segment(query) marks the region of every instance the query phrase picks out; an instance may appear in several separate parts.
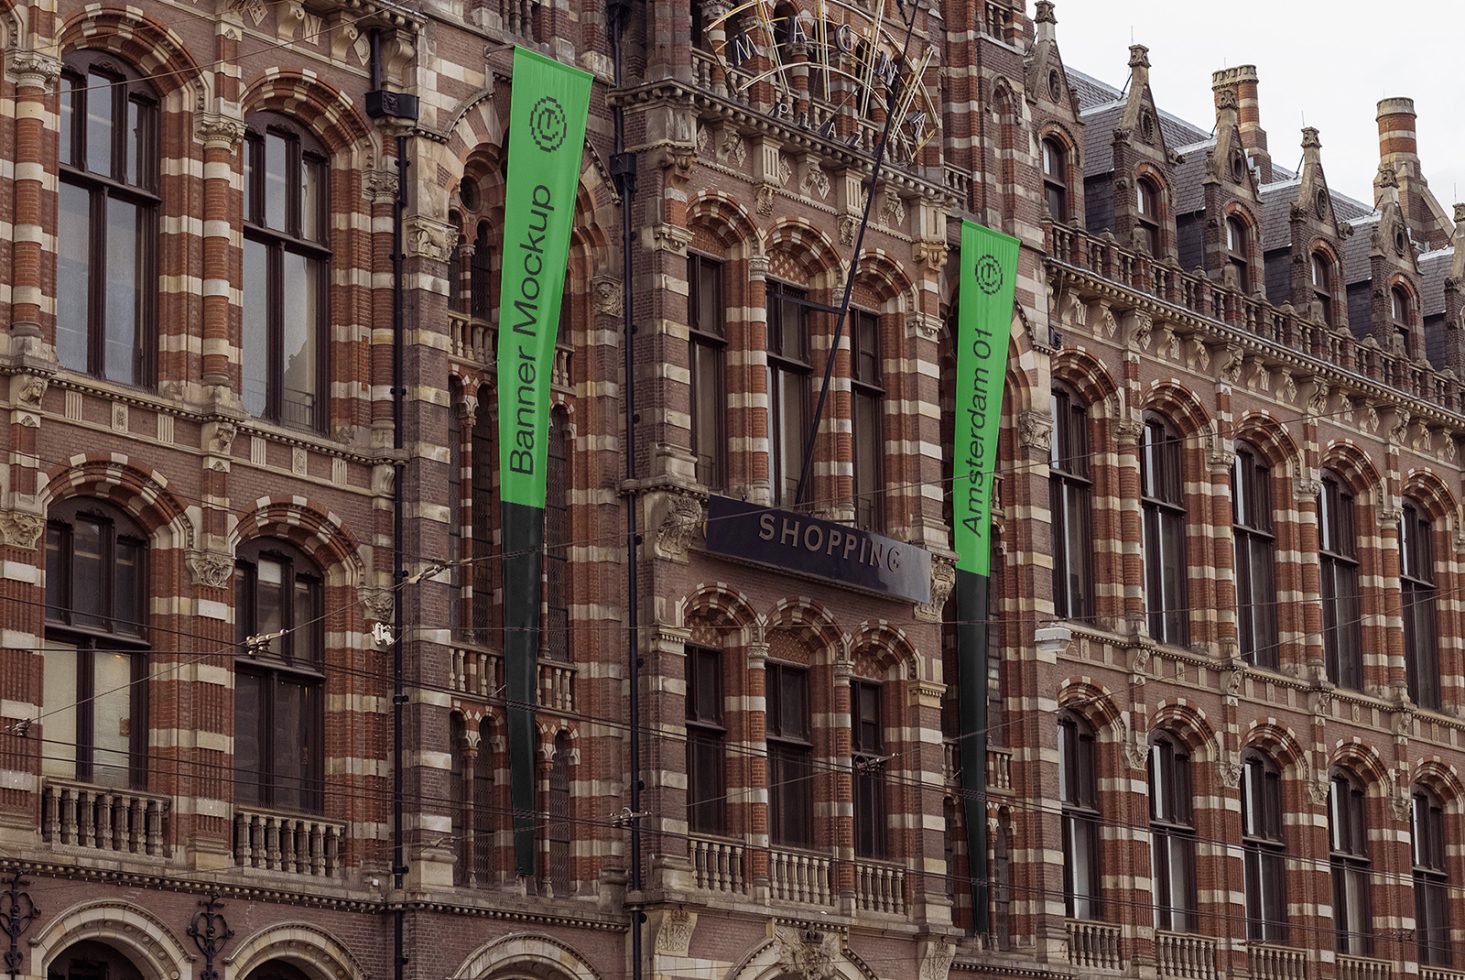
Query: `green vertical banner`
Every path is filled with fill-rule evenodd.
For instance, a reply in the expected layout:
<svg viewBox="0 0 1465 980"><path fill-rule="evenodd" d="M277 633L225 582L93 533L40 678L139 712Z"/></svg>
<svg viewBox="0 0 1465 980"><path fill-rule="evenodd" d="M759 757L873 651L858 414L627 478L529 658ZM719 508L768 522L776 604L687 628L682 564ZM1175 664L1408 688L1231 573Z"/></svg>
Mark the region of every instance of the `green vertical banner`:
<svg viewBox="0 0 1465 980"><path fill-rule="evenodd" d="M960 262L954 455L952 492L957 570L956 577L961 779L975 926L983 934L988 932L987 789L988 618L993 488L1019 252L1018 240L967 220L963 222Z"/></svg>
<svg viewBox="0 0 1465 980"><path fill-rule="evenodd" d="M593 78L588 73L519 47L514 55L497 342L499 477L503 521L504 647L512 816L517 875L532 878L535 873L536 835L535 768L537 683L550 383Z"/></svg>

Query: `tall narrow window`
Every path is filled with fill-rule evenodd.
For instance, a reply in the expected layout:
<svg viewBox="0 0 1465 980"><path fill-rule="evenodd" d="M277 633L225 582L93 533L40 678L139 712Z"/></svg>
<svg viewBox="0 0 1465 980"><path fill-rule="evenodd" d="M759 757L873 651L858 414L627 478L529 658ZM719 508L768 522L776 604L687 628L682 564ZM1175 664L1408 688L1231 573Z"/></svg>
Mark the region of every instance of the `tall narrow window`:
<svg viewBox="0 0 1465 980"><path fill-rule="evenodd" d="M726 834L725 743L726 734L723 711L722 660L720 650L689 645L685 651L686 697L688 825L693 833Z"/></svg>
<svg viewBox="0 0 1465 980"><path fill-rule="evenodd" d="M954 908L958 905L959 896L969 883L964 873L958 847L962 832L957 803L949 796L943 799L943 818L944 828L943 855L946 867L946 893Z"/></svg>
<svg viewBox="0 0 1465 980"><path fill-rule="evenodd" d="M767 280L767 316L770 417L769 422L770 472L776 504L793 507L803 464L804 441L807 437L809 384L812 373L809 346L809 314L805 292L774 280Z"/></svg>
<svg viewBox="0 0 1465 980"><path fill-rule="evenodd" d="M573 877L572 854L574 835L570 772L570 736L562 730L555 738L554 755L549 774L547 820L548 859L544 877L555 897L569 897L572 891Z"/></svg>
<svg viewBox="0 0 1465 980"><path fill-rule="evenodd" d="M772 843L800 847L812 847L814 842L812 767L812 734L810 721L809 676L807 669L770 662L766 668L766 722L771 833Z"/></svg>
<svg viewBox="0 0 1465 980"><path fill-rule="evenodd" d="M146 539L139 527L118 509L99 501L78 499L52 506L46 534L46 595L42 706L42 770L45 775L116 787L144 788L146 781L147 734L146 713L147 666Z"/></svg>
<svg viewBox="0 0 1465 980"><path fill-rule="evenodd" d="M725 421L727 406L725 391L726 325L726 309L723 297L723 263L695 253L688 254L690 352L691 366L691 412L692 448L696 461L698 481L711 490L724 490L726 478L726 436Z"/></svg>
<svg viewBox="0 0 1465 980"><path fill-rule="evenodd" d="M497 424L491 405L492 399L480 397L472 429L471 500L472 520L471 535L472 561L470 571L472 588L468 627L472 641L481 644L502 642L492 631L498 620L498 608L495 596L496 577L499 567L495 531L499 518Z"/></svg>
<svg viewBox="0 0 1465 980"><path fill-rule="evenodd" d="M56 352L63 367L131 385L151 385L155 368L159 167L158 100L144 81L107 55L80 52L66 57L60 92L60 163L56 251L57 255Z"/></svg>
<svg viewBox="0 0 1465 980"><path fill-rule="evenodd" d="M884 529L884 455L883 408L884 390L882 376L880 342L880 317L872 312L853 308L850 313L851 360L853 408L854 498L857 527L878 531Z"/></svg>
<svg viewBox="0 0 1465 980"><path fill-rule="evenodd" d="M1192 932L1196 925L1197 892L1195 872L1196 837L1193 822L1190 758L1187 750L1168 736L1159 736L1151 746L1149 768L1150 818L1154 912L1154 928L1177 932Z"/></svg>
<svg viewBox="0 0 1465 980"><path fill-rule="evenodd" d="M1336 475L1324 472L1319 504L1321 595L1323 607L1325 669L1329 680L1338 686L1358 690L1363 686L1363 671L1359 569L1353 496Z"/></svg>
<svg viewBox="0 0 1465 980"><path fill-rule="evenodd" d="M1161 208L1159 188L1148 178L1139 178L1136 182L1137 221L1143 241L1151 255L1157 258L1162 257Z"/></svg>
<svg viewBox="0 0 1465 980"><path fill-rule="evenodd" d="M1055 137L1047 137L1042 142L1042 165L1045 196L1048 211L1053 221L1062 223L1069 221L1068 194L1067 155L1061 141Z"/></svg>
<svg viewBox="0 0 1465 980"><path fill-rule="evenodd" d="M448 308L456 312L466 312L466 292L463 287L464 283L465 253L464 255L465 242L462 224L462 217L458 211L454 210L449 214L450 234L453 242L448 261L447 284Z"/></svg>
<svg viewBox="0 0 1465 980"><path fill-rule="evenodd" d="M451 718L450 735L453 763L451 800L453 816L453 832L458 842L455 884L478 887L489 882L494 866L494 834L497 811L493 798L492 739L488 720L482 721L475 732L472 749L462 716L456 713Z"/></svg>
<svg viewBox="0 0 1465 980"><path fill-rule="evenodd" d="M234 750L236 802L285 810L318 811L322 808L324 756L324 650L323 583L320 573L302 552L281 540L256 540L241 547L237 563L236 620L240 652L235 661ZM246 648L246 638L277 634L260 648Z"/></svg>
<svg viewBox="0 0 1465 980"><path fill-rule="evenodd" d="M287 425L318 429L326 425L329 382L327 350L329 240L328 177L327 158L321 145L308 133L283 116L262 115L252 120L244 142L244 218L242 371L244 404L252 414Z"/></svg>
<svg viewBox="0 0 1465 980"><path fill-rule="evenodd" d="M1251 286L1249 252L1249 228L1242 219L1234 215L1227 218L1225 225L1226 230L1227 264L1235 273L1237 286L1243 292L1251 292Z"/></svg>
<svg viewBox="0 0 1465 980"><path fill-rule="evenodd" d="M1405 660L1408 691L1412 700L1421 707L1437 710L1441 709L1441 675L1437 631L1435 574L1433 552L1433 527L1427 513L1415 501L1405 499L1403 508L1400 530L1402 616L1404 624Z"/></svg>
<svg viewBox="0 0 1465 980"><path fill-rule="evenodd" d="M1275 669L1279 663L1275 608L1275 549L1269 467L1256 448L1238 442L1234 459L1232 489L1234 553L1239 642L1241 654L1251 663Z"/></svg>
<svg viewBox="0 0 1465 980"><path fill-rule="evenodd" d="M1418 942L1418 959L1421 964L1448 966L1452 961L1452 942L1450 937L1449 886L1445 847L1445 826L1443 806L1431 792L1421 787L1415 787L1412 800L1412 835L1413 885L1416 913L1415 931Z"/></svg>
<svg viewBox="0 0 1465 980"><path fill-rule="evenodd" d="M1053 531L1052 547L1055 614L1061 618L1089 621L1095 614L1092 566L1093 545L1091 525L1092 481L1089 454L1089 415L1082 401L1065 388L1055 386L1052 397L1054 430L1051 442L1049 489Z"/></svg>
<svg viewBox="0 0 1465 980"><path fill-rule="evenodd" d="M852 714L852 751L854 778L855 842L857 856L880 858L888 856L889 831L886 808L884 768L885 764L881 704L882 687L878 684L865 681L854 681L850 687Z"/></svg>
<svg viewBox="0 0 1465 980"><path fill-rule="evenodd" d="M1185 517L1182 470L1182 442L1176 430L1159 417L1149 416L1144 421L1141 450L1141 468L1144 558L1146 569L1146 601L1150 634L1160 643L1184 645L1188 640L1185 551L1184 547Z"/></svg>
<svg viewBox="0 0 1465 980"><path fill-rule="evenodd" d="M1241 791L1248 939L1259 942L1286 943L1287 923L1285 893L1285 848L1282 823L1281 779L1279 771L1267 759L1252 753L1243 762Z"/></svg>
<svg viewBox="0 0 1465 980"><path fill-rule="evenodd" d="M490 720L484 719L479 726L479 746L472 773L473 821L471 843L474 859L474 872L478 883L487 884L497 867L495 834L500 822L500 809L495 797L493 740Z"/></svg>
<svg viewBox="0 0 1465 980"><path fill-rule="evenodd" d="M1399 284L1390 289L1390 310L1393 331L1403 352L1410 357L1414 353L1412 340L1413 304L1408 290Z"/></svg>
<svg viewBox="0 0 1465 980"><path fill-rule="evenodd" d="M1369 906L1369 882L1371 871L1367 850L1364 791L1345 775L1338 773L1332 776L1329 803L1330 864L1333 887L1333 910L1337 951L1346 954L1368 956L1371 951L1371 928Z"/></svg>
<svg viewBox="0 0 1465 980"><path fill-rule="evenodd" d="M494 237L489 221L478 221L475 232L474 249L469 268L469 310L472 317L478 319L492 318L497 299L492 290L492 282Z"/></svg>
<svg viewBox="0 0 1465 980"><path fill-rule="evenodd" d="M1333 264L1329 256L1321 251L1313 251L1311 258L1311 276L1314 298L1320 306L1324 323L1330 327L1336 325L1334 313L1334 287Z"/></svg>
<svg viewBox="0 0 1465 980"><path fill-rule="evenodd" d="M569 556L572 540L570 520L571 469L570 464L568 422L564 412L556 409L551 415L546 471L546 484L544 571L546 612L543 645L547 658L567 663L574 659L570 641L571 565Z"/></svg>
<svg viewBox="0 0 1465 980"><path fill-rule="evenodd" d="M1101 822L1099 808L1096 739L1092 728L1080 718L1065 713L1059 717L1059 783L1062 811L1064 863L1064 885L1066 913L1070 918L1095 919L1101 916L1100 893L1101 882L1099 829Z"/></svg>

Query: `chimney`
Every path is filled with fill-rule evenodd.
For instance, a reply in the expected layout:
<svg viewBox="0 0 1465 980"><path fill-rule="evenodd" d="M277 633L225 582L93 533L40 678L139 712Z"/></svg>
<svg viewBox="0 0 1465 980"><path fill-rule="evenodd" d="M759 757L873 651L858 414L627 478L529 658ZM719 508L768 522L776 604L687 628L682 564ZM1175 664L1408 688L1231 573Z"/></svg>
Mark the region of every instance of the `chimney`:
<svg viewBox="0 0 1465 980"><path fill-rule="evenodd" d="M1235 94L1238 114L1238 127L1242 145L1258 171L1263 184L1272 181L1272 162L1268 149L1267 135L1260 123L1257 68L1253 65L1244 65L1213 72L1213 89L1219 98L1221 90L1229 90Z"/></svg>
<svg viewBox="0 0 1465 980"><path fill-rule="evenodd" d="M1053 43L1056 39L1056 17L1054 13L1054 4L1049 0L1038 0L1033 20L1035 27L1037 43Z"/></svg>
<svg viewBox="0 0 1465 980"><path fill-rule="evenodd" d="M1148 73L1150 66L1147 46L1140 44L1135 44L1130 46L1129 66L1131 70L1131 81L1130 85L1132 97L1148 85Z"/></svg>

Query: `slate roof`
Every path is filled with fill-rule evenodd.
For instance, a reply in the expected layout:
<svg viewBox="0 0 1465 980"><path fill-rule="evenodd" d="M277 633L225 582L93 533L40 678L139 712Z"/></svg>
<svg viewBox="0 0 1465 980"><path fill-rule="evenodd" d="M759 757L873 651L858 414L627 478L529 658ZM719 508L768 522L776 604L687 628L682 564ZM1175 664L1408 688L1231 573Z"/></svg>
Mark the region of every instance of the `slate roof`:
<svg viewBox="0 0 1465 980"><path fill-rule="evenodd" d="M1216 146L1216 141L1213 137L1200 142L1178 148L1183 160L1175 169L1172 176L1173 183L1174 211L1177 216L1191 214L1204 209L1204 180L1206 173L1207 153Z"/></svg>
<svg viewBox="0 0 1465 980"><path fill-rule="evenodd" d="M1445 311L1444 284L1450 273L1455 249L1451 246L1421 255L1418 260L1421 276L1421 287L1423 291L1423 316L1428 317L1442 315Z"/></svg>
<svg viewBox="0 0 1465 980"><path fill-rule="evenodd" d="M1084 150L1083 157L1084 177L1090 177L1110 173L1113 168L1113 132L1122 120L1125 106L1121 102L1108 104L1100 108L1082 113Z"/></svg>
<svg viewBox="0 0 1465 980"><path fill-rule="evenodd" d="M1353 221L1354 235L1343 240L1343 271L1345 284L1351 284L1370 279L1372 272L1370 258L1373 232L1381 217L1378 212Z"/></svg>
<svg viewBox="0 0 1465 980"><path fill-rule="evenodd" d="M1290 247L1290 208L1297 200L1301 184L1300 176L1263 185L1260 190L1262 209L1262 245L1264 252Z"/></svg>

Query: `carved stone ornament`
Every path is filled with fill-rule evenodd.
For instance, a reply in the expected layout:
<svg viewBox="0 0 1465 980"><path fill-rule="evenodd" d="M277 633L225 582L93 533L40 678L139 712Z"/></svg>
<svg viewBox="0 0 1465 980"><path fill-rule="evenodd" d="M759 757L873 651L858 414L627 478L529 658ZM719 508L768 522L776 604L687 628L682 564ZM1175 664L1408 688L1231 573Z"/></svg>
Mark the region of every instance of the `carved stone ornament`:
<svg viewBox="0 0 1465 980"><path fill-rule="evenodd" d="M1225 349L1218 376L1221 382L1234 387L1239 382L1245 361L1245 353L1241 347L1234 345L1228 345Z"/></svg>
<svg viewBox="0 0 1465 980"><path fill-rule="evenodd" d="M27 408L33 410L39 410L50 382L49 376L38 374L25 374L16 376L12 381L12 397L19 407Z"/></svg>
<svg viewBox="0 0 1465 980"><path fill-rule="evenodd" d="M14 511L0 511L0 540L5 546L28 550L34 549L46 526L45 520L38 515Z"/></svg>
<svg viewBox="0 0 1465 980"><path fill-rule="evenodd" d="M1308 798L1314 805L1322 805L1327 802L1330 794L1331 787L1329 779L1324 775L1306 781L1305 785Z"/></svg>
<svg viewBox="0 0 1465 980"><path fill-rule="evenodd" d="M61 72L62 65L59 59L33 50L15 50L5 52L5 75L19 88L36 87L49 92Z"/></svg>
<svg viewBox="0 0 1465 980"><path fill-rule="evenodd" d="M880 212L881 223L892 228L904 227L907 215L906 207L896 190L888 188L885 192L881 205Z"/></svg>
<svg viewBox="0 0 1465 980"><path fill-rule="evenodd" d="M931 598L929 603L916 605L917 618L929 622L940 622L946 603L954 589L956 579L955 566L952 559L939 555L933 555L931 575Z"/></svg>
<svg viewBox="0 0 1465 980"><path fill-rule="evenodd" d="M701 502L693 497L681 494L674 494L667 497L666 508L656 534L655 549L658 557L680 562L686 562L689 548L693 539L703 522L703 508Z"/></svg>
<svg viewBox="0 0 1465 980"><path fill-rule="evenodd" d="M785 972L795 974L804 980L835 980L839 975L835 961L839 953L839 935L834 933L823 933L815 929L800 930L796 927L779 925L776 934L780 957L779 964Z"/></svg>
<svg viewBox="0 0 1465 980"><path fill-rule="evenodd" d="M228 587L235 565L234 557L222 553L202 551L193 551L188 554L187 562L195 585L211 588L220 589Z"/></svg>
<svg viewBox="0 0 1465 980"><path fill-rule="evenodd" d="M207 448L208 452L226 457L231 455L234 441L237 435L237 428L232 422L222 421L212 424L212 430L208 436Z"/></svg>
<svg viewBox="0 0 1465 980"><path fill-rule="evenodd" d="M244 137L246 127L243 118L229 116L221 113L206 112L195 115L195 136L204 145L205 149L218 149L232 152Z"/></svg>
<svg viewBox="0 0 1465 980"><path fill-rule="evenodd" d="M778 186L773 182L764 182L759 184L755 190L755 207L757 212L760 216L769 217L773 212L773 206Z"/></svg>
<svg viewBox="0 0 1465 980"><path fill-rule="evenodd" d="M1143 423L1133 419L1122 419L1115 423L1114 429L1116 439L1121 445L1136 446L1143 433Z"/></svg>
<svg viewBox="0 0 1465 980"><path fill-rule="evenodd" d="M828 174L817 163L811 160L807 163L804 176L800 188L802 193L806 196L812 197L816 196L823 200L828 200L831 190L831 182Z"/></svg>
<svg viewBox="0 0 1465 980"><path fill-rule="evenodd" d="M383 623L389 623L393 622L395 610L395 595L392 589L361 587L358 591L358 599L367 611L369 619Z"/></svg>
<svg viewBox="0 0 1465 980"><path fill-rule="evenodd" d="M662 955L685 956L689 954L690 945L697 918L696 914L680 907L667 910L662 916L655 943L655 952Z"/></svg>
<svg viewBox="0 0 1465 980"><path fill-rule="evenodd" d="M692 232L688 229L668 224L658 224L651 229L654 250L664 251L676 254L685 254L686 250L692 239Z"/></svg>
<svg viewBox="0 0 1465 980"><path fill-rule="evenodd" d="M1143 741L1131 740L1124 745L1124 756L1130 767L1135 770L1145 770L1148 764L1149 748Z"/></svg>
<svg viewBox="0 0 1465 980"><path fill-rule="evenodd" d="M920 980L947 980L951 966L956 956L956 946L944 937L936 937L922 944L920 974Z"/></svg>
<svg viewBox="0 0 1465 980"><path fill-rule="evenodd" d="M729 129L725 132L720 148L721 156L726 160L734 161L740 166L746 162L747 154L747 148L742 134L735 129Z"/></svg>
<svg viewBox="0 0 1465 980"><path fill-rule="evenodd" d="M841 244L845 246L853 246L859 223L859 217L847 214L840 217L838 221L838 228Z"/></svg>
<svg viewBox="0 0 1465 980"><path fill-rule="evenodd" d="M591 281L591 293L593 309L599 315L618 317L623 314L623 293L621 280L613 277L605 276L596 276Z"/></svg>
<svg viewBox="0 0 1465 980"><path fill-rule="evenodd" d="M1027 411L1021 413L1018 418L1020 443L1023 448L1038 450L1046 454L1050 451L1053 426L1053 417L1045 412Z"/></svg>
<svg viewBox="0 0 1465 980"><path fill-rule="evenodd" d="M1223 788L1234 789L1239 788L1242 768L1239 758L1229 756L1220 762L1217 768L1217 777Z"/></svg>
<svg viewBox="0 0 1465 980"><path fill-rule="evenodd" d="M408 253L437 261L447 261L451 254L457 232L451 225L417 214L408 220Z"/></svg>
<svg viewBox="0 0 1465 980"><path fill-rule="evenodd" d="M1294 499L1300 502L1306 502L1315 501L1321 493L1322 485L1318 479L1304 477L1297 479L1294 483Z"/></svg>
<svg viewBox="0 0 1465 980"><path fill-rule="evenodd" d="M1389 796L1389 807L1392 815L1396 821L1405 821L1410 818L1412 807L1412 797L1408 791L1400 793L1395 793Z"/></svg>
<svg viewBox="0 0 1465 980"><path fill-rule="evenodd" d="M366 169L362 175L363 196L371 203L391 203L398 193L399 179L394 169L377 169Z"/></svg>

